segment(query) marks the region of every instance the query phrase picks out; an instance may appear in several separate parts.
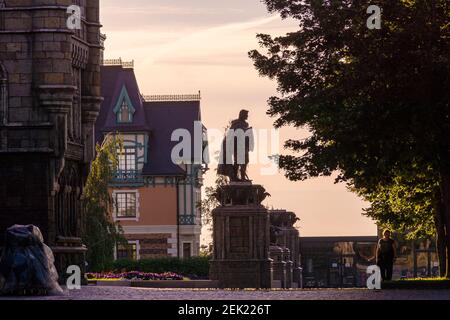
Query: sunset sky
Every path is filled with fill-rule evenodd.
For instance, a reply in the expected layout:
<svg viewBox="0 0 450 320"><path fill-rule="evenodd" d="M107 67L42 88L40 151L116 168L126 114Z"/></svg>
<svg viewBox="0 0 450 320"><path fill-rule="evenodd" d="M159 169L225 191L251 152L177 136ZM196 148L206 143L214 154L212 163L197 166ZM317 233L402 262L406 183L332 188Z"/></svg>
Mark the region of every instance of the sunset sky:
<svg viewBox="0 0 450 320"><path fill-rule="evenodd" d="M202 118L206 127L221 129L232 119L236 118L240 109L244 108L250 111L249 122L256 129L272 129L273 119L266 115L268 97L277 94L275 82L259 76L247 54L250 50L258 48L256 33L281 35L299 28L294 21L283 21L276 15L270 15L267 11L265 5L258 0L232 0L222 1L200 0L102 0L101 7L102 32L107 34L105 58L120 58L135 61L135 70L142 94L196 93L201 89L202 97ZM361 215L362 208L368 205L346 190L345 185L335 185L332 178L319 178L303 182L289 182L281 172L274 175L262 175L260 166L251 166L249 174L254 183L262 184L272 196L264 204L295 212L301 220L298 225L302 236L357 235L376 235L376 228L373 222ZM287 128L280 131L280 147L285 139L307 137L307 131ZM210 170L205 183L209 186L214 180L214 170Z"/></svg>

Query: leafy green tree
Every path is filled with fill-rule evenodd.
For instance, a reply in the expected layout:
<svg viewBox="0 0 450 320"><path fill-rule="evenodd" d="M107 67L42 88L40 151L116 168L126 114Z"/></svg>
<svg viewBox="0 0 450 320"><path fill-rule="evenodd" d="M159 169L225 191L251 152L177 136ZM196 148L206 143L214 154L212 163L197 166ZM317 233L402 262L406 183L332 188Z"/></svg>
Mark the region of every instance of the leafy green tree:
<svg viewBox="0 0 450 320"><path fill-rule="evenodd" d="M88 249L87 254L87 259L90 271L104 271L110 266L114 259L114 250L116 243L123 243L125 240L123 236L123 231L120 225L112 221L111 212L113 202L109 190L108 186L118 163L117 148L121 149L121 139L109 134L101 145L96 145L96 159L91 163L91 168L83 194L84 206L84 226L85 230L83 240Z"/></svg>
<svg viewBox="0 0 450 320"><path fill-rule="evenodd" d="M379 222L380 226L399 231L410 239L418 239L435 235L434 215L436 208L435 204L436 200L433 192L436 188L435 181L430 180L423 176L415 177L411 180L406 181L405 176L396 176L390 185L383 184L370 193L365 194L360 190L356 190L363 198L371 203L370 207L364 210L365 215Z"/></svg>
<svg viewBox="0 0 450 320"><path fill-rule="evenodd" d="M447 254L447 276L450 276L450 133L449 82L450 66L449 59L450 13L448 0L380 0L376 3L382 10L381 29L368 29L367 24L367 9L372 3L366 0L264 0L270 12L279 12L284 17L299 20L299 30L275 38L262 34L258 35L261 45L267 52L251 51L250 56L260 74L276 80L281 97L270 97L268 114L277 118L274 126L280 127L288 125L308 128L311 134L307 139L286 141L286 147L299 154L280 156L280 167L285 169L287 178L301 180L319 176L328 176L337 171L337 182L346 182L350 189L359 190L373 200L374 205L392 203L392 201L378 201L376 197L388 190L397 190L396 200L405 198L403 187L413 192L406 196L418 196L413 186L400 181L417 173L416 163L427 170L420 173L432 176L438 190L436 204L443 205L437 220L439 227L436 232L443 229ZM423 225L429 225L430 214L422 212ZM388 206L390 213L395 207ZM427 206L422 203L422 211Z"/></svg>
<svg viewBox="0 0 450 320"><path fill-rule="evenodd" d="M441 221L443 207L441 201L438 179L429 168L419 168L415 165L416 173L410 172L397 173L390 182L384 181L370 191L366 188L354 189L352 190L371 203L370 207L364 210L365 215L375 220L380 227L398 231L404 235L408 239L423 239L432 237L436 237L436 245L439 258L441 276L445 276L446 265L445 229Z"/></svg>
<svg viewBox="0 0 450 320"><path fill-rule="evenodd" d="M225 177L217 174L214 186L209 186L205 187L205 195L201 202L197 203L197 207L201 210L202 216L202 224L208 227L211 231L212 227L212 211L220 205L219 201L217 200L215 196L217 189L228 183Z"/></svg>

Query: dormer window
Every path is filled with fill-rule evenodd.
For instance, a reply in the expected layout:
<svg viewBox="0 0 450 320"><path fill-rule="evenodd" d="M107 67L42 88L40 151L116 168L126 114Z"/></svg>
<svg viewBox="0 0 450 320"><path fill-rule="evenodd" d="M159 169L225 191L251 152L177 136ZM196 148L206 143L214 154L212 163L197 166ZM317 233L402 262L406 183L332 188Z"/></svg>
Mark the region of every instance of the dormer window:
<svg viewBox="0 0 450 320"><path fill-rule="evenodd" d="M114 109L114 113L116 114L117 123L132 123L133 121L133 116L135 112L135 109L133 105L126 89L124 85L121 92L116 105Z"/></svg>
<svg viewBox="0 0 450 320"><path fill-rule="evenodd" d="M118 121L119 123L123 123L132 122L132 114L130 111L130 109L127 103L127 101L123 100L120 110L118 113Z"/></svg>

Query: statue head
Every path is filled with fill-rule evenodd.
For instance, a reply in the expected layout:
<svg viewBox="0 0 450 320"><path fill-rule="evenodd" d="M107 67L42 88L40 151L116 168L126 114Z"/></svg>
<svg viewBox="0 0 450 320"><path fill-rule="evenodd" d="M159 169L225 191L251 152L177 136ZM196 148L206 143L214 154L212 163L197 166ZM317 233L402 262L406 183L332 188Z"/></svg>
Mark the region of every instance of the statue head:
<svg viewBox="0 0 450 320"><path fill-rule="evenodd" d="M248 117L249 111L245 110L241 110L239 114L239 118L240 120L244 120L244 121L248 119Z"/></svg>

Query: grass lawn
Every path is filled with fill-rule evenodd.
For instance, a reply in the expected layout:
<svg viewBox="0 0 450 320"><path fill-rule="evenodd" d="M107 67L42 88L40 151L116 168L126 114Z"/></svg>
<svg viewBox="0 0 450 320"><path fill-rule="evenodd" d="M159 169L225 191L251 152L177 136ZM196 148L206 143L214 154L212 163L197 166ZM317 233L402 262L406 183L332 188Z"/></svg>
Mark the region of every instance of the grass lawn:
<svg viewBox="0 0 450 320"><path fill-rule="evenodd" d="M442 278L409 278L398 280L401 281L417 281L421 282L422 281L428 281L426 282L433 281L450 281L450 279L441 277Z"/></svg>
<svg viewBox="0 0 450 320"><path fill-rule="evenodd" d="M450 289L450 279L446 278L412 278L408 279L405 279L389 281L382 282L382 288L385 289Z"/></svg>

